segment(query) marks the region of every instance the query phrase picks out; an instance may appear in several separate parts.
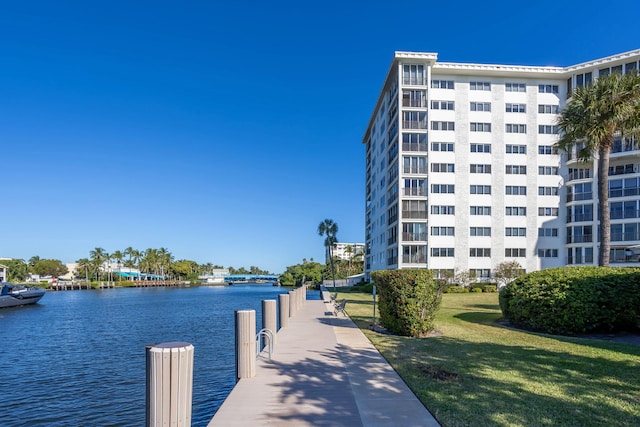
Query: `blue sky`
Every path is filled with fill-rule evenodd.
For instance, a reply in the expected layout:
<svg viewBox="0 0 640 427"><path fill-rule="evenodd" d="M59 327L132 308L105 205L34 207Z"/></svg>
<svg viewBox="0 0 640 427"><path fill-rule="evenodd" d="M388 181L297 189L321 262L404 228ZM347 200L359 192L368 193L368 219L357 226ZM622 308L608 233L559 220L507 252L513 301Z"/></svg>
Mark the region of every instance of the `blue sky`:
<svg viewBox="0 0 640 427"><path fill-rule="evenodd" d="M36 255L72 263L99 246L110 252L130 246L139 249L166 247L177 258L237 267L255 265L277 273L305 258L324 261L323 239L316 234L317 225L327 217L338 223L340 242L364 242L364 146L360 142L395 50L437 52L441 61L536 65L569 65L640 48L640 35L627 17L640 16L640 1L622 0L609 5L600 1L435 2L325 2L99 1L1 1L0 7L0 149L1 161L0 257L27 258Z"/></svg>

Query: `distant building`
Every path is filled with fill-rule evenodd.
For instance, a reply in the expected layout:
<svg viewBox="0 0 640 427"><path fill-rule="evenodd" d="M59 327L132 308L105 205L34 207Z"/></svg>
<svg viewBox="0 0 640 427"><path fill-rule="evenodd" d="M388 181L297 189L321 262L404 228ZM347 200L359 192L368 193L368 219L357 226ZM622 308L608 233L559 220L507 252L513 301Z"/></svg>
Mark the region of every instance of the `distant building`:
<svg viewBox="0 0 640 427"><path fill-rule="evenodd" d="M362 260L364 253L365 247L365 243L342 243L338 242L333 244L333 255L334 259L338 259L347 261L359 259ZM326 262L328 262L330 254L327 247L326 254Z"/></svg>

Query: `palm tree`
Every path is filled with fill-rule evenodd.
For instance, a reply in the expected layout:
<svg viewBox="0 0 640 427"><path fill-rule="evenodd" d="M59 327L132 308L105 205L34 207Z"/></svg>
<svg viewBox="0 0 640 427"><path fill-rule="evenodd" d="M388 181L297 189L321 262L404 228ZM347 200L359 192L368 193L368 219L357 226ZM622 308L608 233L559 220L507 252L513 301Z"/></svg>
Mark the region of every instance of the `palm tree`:
<svg viewBox="0 0 640 427"><path fill-rule="evenodd" d="M577 88L572 94L565 108L560 114L557 122L560 135L556 148L569 153L576 146L578 160L588 162L597 159L598 169L597 176L600 244L598 262L599 266L608 266L610 253L610 214L608 198L608 177L610 152L616 137L637 136L640 126L640 76L633 74L622 75L615 73L610 75L599 77L593 85Z"/></svg>
<svg viewBox="0 0 640 427"><path fill-rule="evenodd" d="M124 256L123 252L119 251L121 250L116 250L112 255L112 259L116 261L119 275L118 273L118 278L119 282L122 276L120 273L121 273L121 269Z"/></svg>
<svg viewBox="0 0 640 427"><path fill-rule="evenodd" d="M99 247L94 248L96 249L90 251L89 255L92 263L96 272L96 281L98 278L99 272L108 256L108 255L104 249Z"/></svg>
<svg viewBox="0 0 640 427"><path fill-rule="evenodd" d="M338 231L338 226L332 219L326 219L319 224L317 231L320 236L326 236L324 243L325 248L328 250L331 267L333 284L334 292L336 287L335 278L335 272L333 256L333 246L337 241L336 235Z"/></svg>

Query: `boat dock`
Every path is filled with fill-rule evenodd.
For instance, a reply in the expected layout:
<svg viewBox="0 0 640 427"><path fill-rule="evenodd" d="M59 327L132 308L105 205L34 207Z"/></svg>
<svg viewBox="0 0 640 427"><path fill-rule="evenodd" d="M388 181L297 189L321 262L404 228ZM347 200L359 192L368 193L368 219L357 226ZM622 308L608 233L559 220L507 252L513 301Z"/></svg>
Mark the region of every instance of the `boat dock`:
<svg viewBox="0 0 640 427"><path fill-rule="evenodd" d="M208 427L253 426L296 426L393 427L402 426L439 427L438 423L357 326L343 314L334 315L333 304L318 300L307 300L289 321L289 325L276 333L276 345L270 361L265 352L259 356L255 377L240 380L210 422Z"/></svg>

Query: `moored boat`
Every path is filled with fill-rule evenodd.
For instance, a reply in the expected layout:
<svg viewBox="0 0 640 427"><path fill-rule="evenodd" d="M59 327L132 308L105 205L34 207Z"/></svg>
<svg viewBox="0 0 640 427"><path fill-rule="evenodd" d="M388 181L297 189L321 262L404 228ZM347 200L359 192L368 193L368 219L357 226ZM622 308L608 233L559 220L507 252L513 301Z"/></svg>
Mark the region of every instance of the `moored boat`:
<svg viewBox="0 0 640 427"><path fill-rule="evenodd" d="M7 283L1 283L0 298L0 308L12 307L37 303L45 294L45 290L34 287L26 287L21 285L5 282Z"/></svg>

